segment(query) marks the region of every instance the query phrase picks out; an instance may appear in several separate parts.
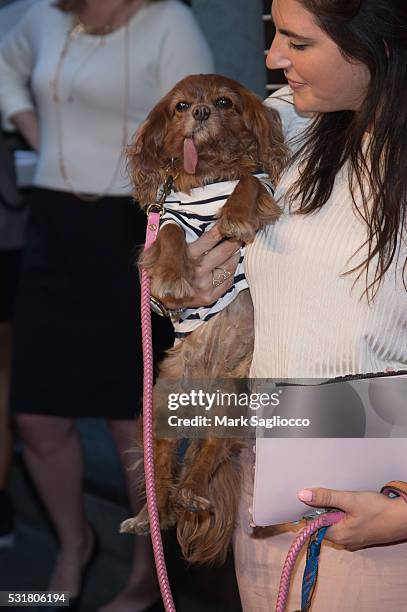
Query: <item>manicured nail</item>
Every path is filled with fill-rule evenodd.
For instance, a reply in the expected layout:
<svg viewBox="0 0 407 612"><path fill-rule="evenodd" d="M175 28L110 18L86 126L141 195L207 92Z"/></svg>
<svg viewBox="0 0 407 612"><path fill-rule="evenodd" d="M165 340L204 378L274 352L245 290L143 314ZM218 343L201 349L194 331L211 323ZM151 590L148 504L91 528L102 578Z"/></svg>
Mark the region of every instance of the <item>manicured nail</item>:
<svg viewBox="0 0 407 612"><path fill-rule="evenodd" d="M302 501L307 502L311 502L313 498L313 492L310 490L304 489L306 490L301 490L298 494L298 498Z"/></svg>

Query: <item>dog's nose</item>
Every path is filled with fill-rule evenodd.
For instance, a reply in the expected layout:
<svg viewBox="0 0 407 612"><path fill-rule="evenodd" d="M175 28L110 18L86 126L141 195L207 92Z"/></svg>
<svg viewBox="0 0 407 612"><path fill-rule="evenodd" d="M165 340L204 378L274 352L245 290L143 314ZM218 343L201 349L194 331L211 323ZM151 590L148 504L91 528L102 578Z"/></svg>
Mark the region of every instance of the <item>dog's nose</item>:
<svg viewBox="0 0 407 612"><path fill-rule="evenodd" d="M198 121L207 121L211 113L209 106L201 105L194 108L193 113L192 113L194 118Z"/></svg>

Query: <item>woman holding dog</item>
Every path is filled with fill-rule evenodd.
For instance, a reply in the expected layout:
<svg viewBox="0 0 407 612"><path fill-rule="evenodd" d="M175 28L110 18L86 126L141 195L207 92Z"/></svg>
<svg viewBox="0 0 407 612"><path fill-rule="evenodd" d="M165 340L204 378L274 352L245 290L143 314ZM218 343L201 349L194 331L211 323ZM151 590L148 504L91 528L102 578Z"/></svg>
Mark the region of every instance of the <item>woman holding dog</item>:
<svg viewBox="0 0 407 612"><path fill-rule="evenodd" d="M71 609L77 608L84 573L95 550L95 539L84 512L82 489L83 460L79 436L72 419L80 417L105 417L125 470L128 494L133 514L141 508L136 473L126 470L138 457L124 452L134 447L134 417L139 413L142 384L141 339L139 329L139 281L134 265L135 249L144 242L145 218L132 199L121 156L131 134L144 119L153 105L181 78L190 73L213 72L212 56L190 9L177 0L37 0L3 43L0 55L0 102L3 116L21 132L39 154L17 310L11 406L16 416L26 464L56 529L60 548L48 589L71 592ZM133 569L121 594L102 608L106 612L135 612L149 608L159 597L149 538L135 537ZM158 353L170 344L173 330L156 318L154 330Z"/></svg>
<svg viewBox="0 0 407 612"><path fill-rule="evenodd" d="M273 96L266 102L282 111L283 126L291 129L301 113L312 113L313 119L276 191L284 212L276 224L259 233L247 252L246 269L255 309L255 347L251 373L253 378L333 378L344 375L407 370L407 288L406 271L407 245L407 8L404 0L274 0L272 14L277 31L266 62L270 69L283 69L290 85L293 106ZM298 497L310 506L331 506L344 510L346 517L328 530L321 557L318 585L312 608L313 612L407 610L407 505L401 497L394 501L379 493L303 489ZM235 538L235 562L244 611L263 612L273 610L283 563L294 535L288 526L253 531L250 526L252 458L248 453L240 519ZM230 287L230 279L214 289L212 281L215 267L233 272L238 256L234 254L238 245L224 242L218 246L219 235L214 227L190 247L190 254L201 262L196 268L194 305L211 304ZM288 602L292 610L300 600L302 567L296 569Z"/></svg>

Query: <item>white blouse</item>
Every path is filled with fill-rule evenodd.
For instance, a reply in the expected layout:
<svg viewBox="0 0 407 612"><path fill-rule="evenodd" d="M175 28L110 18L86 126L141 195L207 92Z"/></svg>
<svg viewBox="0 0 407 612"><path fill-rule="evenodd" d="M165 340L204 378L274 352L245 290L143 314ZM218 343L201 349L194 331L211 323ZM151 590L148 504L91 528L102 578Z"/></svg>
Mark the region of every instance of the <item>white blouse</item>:
<svg viewBox="0 0 407 612"><path fill-rule="evenodd" d="M64 159L69 179L77 191L88 193L103 193L109 184L122 153L126 71L129 79L129 105L127 127L129 139L154 105L178 80L191 73L213 73L213 62L209 48L190 10L177 0L167 0L163 2L146 2L129 22L129 62L127 71L125 59L125 26L104 37L102 44L99 36L79 35L72 41L63 64L60 81L61 119ZM6 120L19 111L37 109L40 122L40 156L34 183L39 186L62 190L69 190L61 175L58 159L59 155L56 130L60 128L53 93L52 83L67 35L72 26L72 15L56 9L50 0L37 0L2 43L0 51L0 109ZM123 163L120 170L108 194L125 195L130 190Z"/></svg>

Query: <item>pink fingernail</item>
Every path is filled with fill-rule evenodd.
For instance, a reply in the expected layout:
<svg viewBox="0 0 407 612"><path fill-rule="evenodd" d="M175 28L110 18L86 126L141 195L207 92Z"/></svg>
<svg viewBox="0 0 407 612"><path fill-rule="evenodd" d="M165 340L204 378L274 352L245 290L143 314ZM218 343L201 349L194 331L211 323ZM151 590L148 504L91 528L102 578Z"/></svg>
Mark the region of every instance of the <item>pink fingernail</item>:
<svg viewBox="0 0 407 612"><path fill-rule="evenodd" d="M304 489L306 490L301 490L298 494L298 498L302 501L307 502L311 502L313 498L313 492L310 490Z"/></svg>

